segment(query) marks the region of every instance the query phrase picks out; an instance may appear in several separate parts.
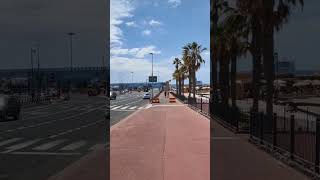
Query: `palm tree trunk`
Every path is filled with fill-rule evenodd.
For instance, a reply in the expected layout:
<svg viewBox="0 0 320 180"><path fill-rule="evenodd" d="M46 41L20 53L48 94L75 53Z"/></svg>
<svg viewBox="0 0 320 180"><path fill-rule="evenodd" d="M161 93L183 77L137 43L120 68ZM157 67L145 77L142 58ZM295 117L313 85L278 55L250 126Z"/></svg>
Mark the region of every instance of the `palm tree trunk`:
<svg viewBox="0 0 320 180"><path fill-rule="evenodd" d="M218 69L217 71L218 65L218 60L217 55L215 51L216 43L216 35L218 24L219 15L218 12L218 0L211 0L211 4L210 11L211 20L210 37L211 37L210 42L210 60L211 58L210 65L211 72L210 81L210 101L211 99L210 106L210 114L213 114L214 109L213 108L213 104L216 104L218 99L217 91L218 83Z"/></svg>
<svg viewBox="0 0 320 180"><path fill-rule="evenodd" d="M236 108L236 99L237 93L236 95L237 90L236 87L236 83L237 67L237 59L236 55L233 55L231 61L231 91L232 107L235 108Z"/></svg>
<svg viewBox="0 0 320 180"><path fill-rule="evenodd" d="M267 118L270 122L272 120L273 112L273 97L274 89L273 85L274 77L274 34L273 21L272 17L273 13L274 2L269 0L264 0L264 4L263 4L265 9L263 23L263 31L264 29L263 38L263 52L264 68L264 72L267 83L266 102L266 106Z"/></svg>
<svg viewBox="0 0 320 180"><path fill-rule="evenodd" d="M252 91L251 91L253 99L252 111L255 113L258 113L259 109L259 93L260 89L261 69L261 38L260 38L262 34L261 30L261 26L257 18L255 18L252 23L253 30L252 35L252 41L251 39L252 48L251 53L253 58L252 61L253 66L252 73Z"/></svg>
<svg viewBox="0 0 320 180"><path fill-rule="evenodd" d="M196 93L196 73L194 69L192 73L193 73L193 99L195 99L196 95L195 97Z"/></svg>
<svg viewBox="0 0 320 180"><path fill-rule="evenodd" d="M192 82L192 71L190 67L189 69L189 78L188 76L189 82L189 92L188 90L189 93L188 98L191 98Z"/></svg>
<svg viewBox="0 0 320 180"><path fill-rule="evenodd" d="M181 96L181 76L179 73L178 80L178 85L177 89L178 91L178 95Z"/></svg>

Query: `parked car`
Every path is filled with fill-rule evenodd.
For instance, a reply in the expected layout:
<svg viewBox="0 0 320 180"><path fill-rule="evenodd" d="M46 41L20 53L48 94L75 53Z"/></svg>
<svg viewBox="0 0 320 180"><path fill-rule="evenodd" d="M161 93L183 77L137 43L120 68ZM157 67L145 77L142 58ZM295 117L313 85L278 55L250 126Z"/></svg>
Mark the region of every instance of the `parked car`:
<svg viewBox="0 0 320 180"><path fill-rule="evenodd" d="M150 99L151 97L150 93L148 92L144 94L143 99Z"/></svg>
<svg viewBox="0 0 320 180"><path fill-rule="evenodd" d="M110 91L110 100L115 100L117 96L117 93L113 91Z"/></svg>
<svg viewBox="0 0 320 180"><path fill-rule="evenodd" d="M20 116L21 105L18 99L19 98L17 98L13 96L4 95L0 95L0 120L5 121L9 118L13 118L14 120L18 120Z"/></svg>

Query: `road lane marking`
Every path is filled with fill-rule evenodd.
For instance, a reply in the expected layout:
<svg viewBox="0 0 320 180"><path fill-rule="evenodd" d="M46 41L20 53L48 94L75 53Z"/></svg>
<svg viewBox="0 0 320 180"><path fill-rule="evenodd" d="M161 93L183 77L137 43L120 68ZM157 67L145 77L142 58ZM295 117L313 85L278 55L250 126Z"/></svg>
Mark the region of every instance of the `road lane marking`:
<svg viewBox="0 0 320 180"><path fill-rule="evenodd" d="M125 106L119 109L123 110L126 109L131 106Z"/></svg>
<svg viewBox="0 0 320 180"><path fill-rule="evenodd" d="M110 110L120 109L119 108L123 106L121 105L119 106L114 107Z"/></svg>
<svg viewBox="0 0 320 180"><path fill-rule="evenodd" d="M42 151L47 150L56 146L66 141L67 140L61 139L63 140L58 140L49 142L41 145L34 148L32 149L34 150L38 150Z"/></svg>
<svg viewBox="0 0 320 180"><path fill-rule="evenodd" d="M87 114L93 111L101 109L103 107L104 107L103 105L102 107L98 107L98 108L91 109L85 112L75 114L71 116L68 116L64 118L57 120L53 120L49 121L36 124L30 125L31 126L26 126L22 129L26 129L36 127L43 125L50 124L54 122L62 121L67 119L71 119L75 117L80 116L84 114ZM8 132L13 132L19 130L23 130L21 129L15 128L17 129L10 129L5 131Z"/></svg>
<svg viewBox="0 0 320 180"><path fill-rule="evenodd" d="M137 108L137 106L132 106L134 107L128 108L131 110Z"/></svg>
<svg viewBox="0 0 320 180"><path fill-rule="evenodd" d="M81 153L62 153L56 152L58 153L52 152L13 152L9 154L22 155L52 155L56 156L60 155L65 156L70 156L81 155Z"/></svg>
<svg viewBox="0 0 320 180"><path fill-rule="evenodd" d="M22 139L23 138L11 138L13 139L9 139L5 141L0 142L0 146L2 146L18 141Z"/></svg>
<svg viewBox="0 0 320 180"><path fill-rule="evenodd" d="M72 151L80 148L87 144L86 141L77 141L79 142L75 142L66 146L65 146L59 150L66 151Z"/></svg>
<svg viewBox="0 0 320 180"><path fill-rule="evenodd" d="M21 149L22 149L36 143L37 142L41 140L40 138L38 139L32 140L22 143L11 146L6 148L7 149L9 150L6 151L1 152L3 153L9 153L13 151L15 151Z"/></svg>

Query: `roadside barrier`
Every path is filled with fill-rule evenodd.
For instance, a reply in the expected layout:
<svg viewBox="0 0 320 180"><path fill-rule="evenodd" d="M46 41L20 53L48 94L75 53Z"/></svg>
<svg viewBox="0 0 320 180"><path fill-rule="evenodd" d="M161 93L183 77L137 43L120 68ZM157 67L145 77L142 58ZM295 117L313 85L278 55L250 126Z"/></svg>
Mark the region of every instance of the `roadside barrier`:
<svg viewBox="0 0 320 180"><path fill-rule="evenodd" d="M169 102L171 103L175 103L176 102L176 98L174 97L169 97Z"/></svg>
<svg viewBox="0 0 320 180"><path fill-rule="evenodd" d="M152 101L152 103L160 103L160 101L159 97L155 97Z"/></svg>

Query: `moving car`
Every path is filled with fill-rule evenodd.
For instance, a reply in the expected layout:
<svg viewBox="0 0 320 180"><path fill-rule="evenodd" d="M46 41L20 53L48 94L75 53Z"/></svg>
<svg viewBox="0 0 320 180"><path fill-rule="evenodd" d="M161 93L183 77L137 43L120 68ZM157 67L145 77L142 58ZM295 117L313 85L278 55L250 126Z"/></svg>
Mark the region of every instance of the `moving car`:
<svg viewBox="0 0 320 180"><path fill-rule="evenodd" d="M143 99L150 99L151 98L151 94L148 92L144 94Z"/></svg>
<svg viewBox="0 0 320 180"><path fill-rule="evenodd" d="M5 121L9 118L8 117L15 119L13 120L18 120L20 116L21 105L17 98L13 96L4 95L0 95L0 121Z"/></svg>
<svg viewBox="0 0 320 180"><path fill-rule="evenodd" d="M115 100L117 95L116 92L112 91L110 91L110 100Z"/></svg>

